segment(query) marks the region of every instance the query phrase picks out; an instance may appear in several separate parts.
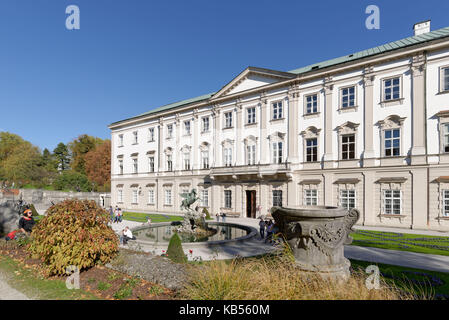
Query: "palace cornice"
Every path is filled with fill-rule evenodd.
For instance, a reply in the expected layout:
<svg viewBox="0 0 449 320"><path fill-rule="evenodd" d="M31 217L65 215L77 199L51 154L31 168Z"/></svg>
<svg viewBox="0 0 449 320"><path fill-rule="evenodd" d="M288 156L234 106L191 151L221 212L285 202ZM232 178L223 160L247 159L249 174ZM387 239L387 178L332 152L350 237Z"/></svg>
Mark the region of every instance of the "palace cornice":
<svg viewBox="0 0 449 320"><path fill-rule="evenodd" d="M449 39L443 38L424 43L418 44L412 47L397 49L397 51L382 53L378 55L361 58L360 60L350 61L323 69L319 69L296 75L295 78L285 80L224 96L215 96L200 102L196 102L172 109L148 115L139 116L114 123L107 127L112 130L118 129L130 125L153 120L157 118L198 108L212 104L216 104L250 95L256 95L263 91L267 92L280 87L286 87L286 91L292 86L300 83L312 81L316 79L322 79L354 70L361 69L365 69L367 65L373 66L407 57L412 58L425 52L436 51L449 46ZM216 95L224 89L223 87ZM279 71L281 74L286 72Z"/></svg>

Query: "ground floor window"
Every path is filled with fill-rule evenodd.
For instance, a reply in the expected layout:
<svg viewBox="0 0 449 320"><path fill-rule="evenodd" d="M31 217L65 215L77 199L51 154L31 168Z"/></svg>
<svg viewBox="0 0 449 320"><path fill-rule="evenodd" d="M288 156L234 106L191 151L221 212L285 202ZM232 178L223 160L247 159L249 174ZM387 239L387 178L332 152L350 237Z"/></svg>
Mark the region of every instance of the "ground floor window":
<svg viewBox="0 0 449 320"><path fill-rule="evenodd" d="M133 189L132 192L132 202L133 204L137 204L138 202L138 191L137 189Z"/></svg>
<svg viewBox="0 0 449 320"><path fill-rule="evenodd" d="M273 206L283 207L282 206L282 191L280 190L273 190Z"/></svg>
<svg viewBox="0 0 449 320"><path fill-rule="evenodd" d="M202 190L201 193L200 202L201 200L201 206L205 207L209 207L209 197L208 190Z"/></svg>
<svg viewBox="0 0 449 320"><path fill-rule="evenodd" d="M449 217L449 190L443 190L443 216Z"/></svg>
<svg viewBox="0 0 449 320"><path fill-rule="evenodd" d="M304 204L307 206L317 206L318 204L318 194L316 189L311 189L307 190L304 190Z"/></svg>
<svg viewBox="0 0 449 320"><path fill-rule="evenodd" d="M340 190L340 206L344 208L349 210L350 209L355 208L356 198L356 194L355 190Z"/></svg>
<svg viewBox="0 0 449 320"><path fill-rule="evenodd" d="M119 203L123 203L123 191L122 189L118 189L117 194L117 202Z"/></svg>
<svg viewBox="0 0 449 320"><path fill-rule="evenodd" d="M383 213L386 214L401 214L401 191L399 190L383 190Z"/></svg>
<svg viewBox="0 0 449 320"><path fill-rule="evenodd" d="M148 202L149 204L153 204L155 203L154 194L154 190L152 189L150 189L148 195Z"/></svg>
<svg viewBox="0 0 449 320"><path fill-rule="evenodd" d="M225 190L224 193L224 197L225 203L224 201L225 208L232 208L232 194L231 190Z"/></svg>
<svg viewBox="0 0 449 320"><path fill-rule="evenodd" d="M170 189L166 189L165 192L165 205L171 205L172 203L172 190Z"/></svg>

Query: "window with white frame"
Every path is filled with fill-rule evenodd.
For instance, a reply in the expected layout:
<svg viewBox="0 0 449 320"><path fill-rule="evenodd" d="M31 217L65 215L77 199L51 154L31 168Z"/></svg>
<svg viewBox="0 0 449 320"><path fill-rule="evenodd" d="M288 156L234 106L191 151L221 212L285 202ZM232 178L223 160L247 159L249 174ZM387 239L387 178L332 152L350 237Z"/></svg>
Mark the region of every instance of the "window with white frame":
<svg viewBox="0 0 449 320"><path fill-rule="evenodd" d="M442 131L442 149L443 153L449 153L449 123L445 123L441 125Z"/></svg>
<svg viewBox="0 0 449 320"><path fill-rule="evenodd" d="M134 204L138 204L138 191L137 189L133 189L132 192L132 203Z"/></svg>
<svg viewBox="0 0 449 320"><path fill-rule="evenodd" d="M184 155L184 170L190 170L190 152L185 152Z"/></svg>
<svg viewBox="0 0 449 320"><path fill-rule="evenodd" d="M225 114L224 112L225 120L225 128L232 128L233 125L232 112L226 112Z"/></svg>
<svg viewBox="0 0 449 320"><path fill-rule="evenodd" d="M133 158L132 160L133 166L133 173L136 174L138 173L138 160L137 158Z"/></svg>
<svg viewBox="0 0 449 320"><path fill-rule="evenodd" d="M272 163L277 164L281 164L283 160L283 142L281 141L277 141L279 142L273 142L272 145L272 150L273 154Z"/></svg>
<svg viewBox="0 0 449 320"><path fill-rule="evenodd" d="M224 162L225 166L232 166L232 148L230 147L225 147L224 150Z"/></svg>
<svg viewBox="0 0 449 320"><path fill-rule="evenodd" d="M397 129L390 129L384 130L384 153L386 157L400 156L400 130L399 128Z"/></svg>
<svg viewBox="0 0 449 320"><path fill-rule="evenodd" d="M149 189L148 194L148 204L154 204L155 202L155 196L154 189Z"/></svg>
<svg viewBox="0 0 449 320"><path fill-rule="evenodd" d="M444 67L442 68L441 69L441 80L440 78L441 86L441 92L445 92L449 91L449 67Z"/></svg>
<svg viewBox="0 0 449 320"><path fill-rule="evenodd" d="M251 108L247 108L247 124L252 124L256 123L256 108L254 107L249 107Z"/></svg>
<svg viewBox="0 0 449 320"><path fill-rule="evenodd" d="M173 165L172 156L173 155L170 154L166 155L167 165L167 171L173 171Z"/></svg>
<svg viewBox="0 0 449 320"><path fill-rule="evenodd" d="M209 151L205 150L207 151L202 151L201 154L202 168L205 169L209 169Z"/></svg>
<svg viewBox="0 0 449 320"><path fill-rule="evenodd" d="M119 203L123 203L123 189L118 189L117 192L117 202Z"/></svg>
<svg viewBox="0 0 449 320"><path fill-rule="evenodd" d="M246 153L247 165L255 165L256 159L255 161L256 155L256 145L254 144L252 145L247 145L246 148Z"/></svg>
<svg viewBox="0 0 449 320"><path fill-rule="evenodd" d="M201 206L205 207L209 207L209 193L207 189L203 189L201 192L200 196L200 200Z"/></svg>
<svg viewBox="0 0 449 320"><path fill-rule="evenodd" d="M272 118L273 120L282 119L283 117L283 105L282 101L280 101L272 103Z"/></svg>
<svg viewBox="0 0 449 320"><path fill-rule="evenodd" d="M225 208L232 208L232 191L230 190L225 190L224 193L224 204Z"/></svg>
<svg viewBox="0 0 449 320"><path fill-rule="evenodd" d="M123 147L124 143L123 145L124 140L123 138L123 134L121 134L118 136L119 142L118 146L121 147Z"/></svg>
<svg viewBox="0 0 449 320"><path fill-rule="evenodd" d="M172 203L172 190L167 188L166 190L165 188L165 205L171 205Z"/></svg>
<svg viewBox="0 0 449 320"><path fill-rule="evenodd" d="M355 208L356 202L356 192L357 191L349 189L351 190L340 190L340 206L344 208L349 210L350 209Z"/></svg>
<svg viewBox="0 0 449 320"><path fill-rule="evenodd" d="M318 159L318 139L316 138L309 138L311 139L306 139L306 162L316 162Z"/></svg>
<svg viewBox="0 0 449 320"><path fill-rule="evenodd" d="M273 190L272 193L273 206L282 207L282 190Z"/></svg>
<svg viewBox="0 0 449 320"><path fill-rule="evenodd" d="M383 100L386 101L394 100L402 98L401 97L401 78L399 77L396 77L392 78L383 80Z"/></svg>
<svg viewBox="0 0 449 320"><path fill-rule="evenodd" d="M154 162L155 164L154 160L154 156L150 156L149 158L148 156L149 172L154 172Z"/></svg>
<svg viewBox="0 0 449 320"><path fill-rule="evenodd" d="M134 131L133 134L133 144L138 144L138 131Z"/></svg>
<svg viewBox="0 0 449 320"><path fill-rule="evenodd" d="M209 130L210 121L210 117L203 117L202 120L202 132L208 132Z"/></svg>
<svg viewBox="0 0 449 320"><path fill-rule="evenodd" d="M304 205L307 206L317 206L318 204L318 193L316 189L308 189L304 190Z"/></svg>
<svg viewBox="0 0 449 320"><path fill-rule="evenodd" d="M395 190L390 189L386 190L383 190L382 195L383 193L383 213L392 215L393 214L400 215L402 211L402 199L401 190Z"/></svg>
<svg viewBox="0 0 449 320"><path fill-rule="evenodd" d="M123 173L123 160L121 159L118 160L119 174L122 175Z"/></svg>
<svg viewBox="0 0 449 320"><path fill-rule="evenodd" d="M443 190L442 193L442 215L446 217L449 217L449 190Z"/></svg>
<svg viewBox="0 0 449 320"><path fill-rule="evenodd" d="M184 121L184 134L186 135L190 135L191 133L191 123L189 119L188 121Z"/></svg>
<svg viewBox="0 0 449 320"><path fill-rule="evenodd" d="M341 156L343 160L355 159L355 136L356 135L353 134L349 135L343 135L341 138L341 147L342 152Z"/></svg>
<svg viewBox="0 0 449 320"><path fill-rule="evenodd" d="M173 124L169 124L168 126L167 124L167 138L170 139L173 137Z"/></svg>
<svg viewBox="0 0 449 320"><path fill-rule="evenodd" d="M318 95L316 94L312 94L314 95L309 95L305 97L306 106L305 111L306 114L310 114L317 113L318 111Z"/></svg>
<svg viewBox="0 0 449 320"><path fill-rule="evenodd" d="M155 140L154 129L155 128L149 128L148 131L148 142L153 142Z"/></svg>
<svg viewBox="0 0 449 320"><path fill-rule="evenodd" d="M341 91L341 107L342 109L352 107L356 106L355 105L355 86L350 86L352 87L342 88Z"/></svg>

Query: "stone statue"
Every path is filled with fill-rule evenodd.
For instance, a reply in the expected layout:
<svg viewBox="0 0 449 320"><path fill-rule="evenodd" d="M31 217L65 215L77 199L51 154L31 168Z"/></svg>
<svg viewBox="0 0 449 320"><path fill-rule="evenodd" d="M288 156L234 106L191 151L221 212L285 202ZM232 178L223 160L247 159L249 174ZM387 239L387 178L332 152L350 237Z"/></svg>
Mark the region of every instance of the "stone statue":
<svg viewBox="0 0 449 320"><path fill-rule="evenodd" d="M181 210L185 211L184 215L184 219L181 226L178 230L178 232L191 233L195 233L198 226L205 231L206 227L203 222L202 215L198 210L198 205L195 210L190 207L199 199L195 189L192 189L192 191L188 193L184 193L180 194L183 198L181 205Z"/></svg>
<svg viewBox="0 0 449 320"><path fill-rule="evenodd" d="M190 210L190 206L198 200L199 200L199 197L197 197L197 194L195 189L191 189L193 190L189 193L184 193L180 194L184 199L181 204L181 209Z"/></svg>
<svg viewBox="0 0 449 320"><path fill-rule="evenodd" d="M340 207L310 207L288 208L274 207L270 210L281 232L285 238L293 252L296 263L301 270L316 272L324 276L328 276L338 279L347 279L350 274L350 261L344 257L344 245L352 243L352 239L349 235L352 227L358 220L360 215L359 211L356 209L347 210Z"/></svg>

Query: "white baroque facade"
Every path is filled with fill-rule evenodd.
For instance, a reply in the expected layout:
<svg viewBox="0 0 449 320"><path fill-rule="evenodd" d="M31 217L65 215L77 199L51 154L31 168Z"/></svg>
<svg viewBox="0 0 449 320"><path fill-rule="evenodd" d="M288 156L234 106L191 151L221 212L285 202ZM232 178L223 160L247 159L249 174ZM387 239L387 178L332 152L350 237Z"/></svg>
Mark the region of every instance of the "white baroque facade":
<svg viewBox="0 0 449 320"><path fill-rule="evenodd" d="M336 59L288 72L249 67L217 92L161 107L145 114L111 124L112 146L112 204L133 211L169 213L180 213L181 193L196 188L201 198L201 206L207 207L212 216L220 212L247 217L257 217L256 208L260 207L263 215L274 205L291 206L318 205L356 207L361 213L360 225L449 230L449 27Z"/></svg>

